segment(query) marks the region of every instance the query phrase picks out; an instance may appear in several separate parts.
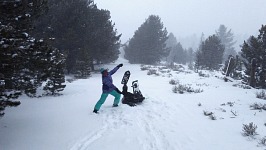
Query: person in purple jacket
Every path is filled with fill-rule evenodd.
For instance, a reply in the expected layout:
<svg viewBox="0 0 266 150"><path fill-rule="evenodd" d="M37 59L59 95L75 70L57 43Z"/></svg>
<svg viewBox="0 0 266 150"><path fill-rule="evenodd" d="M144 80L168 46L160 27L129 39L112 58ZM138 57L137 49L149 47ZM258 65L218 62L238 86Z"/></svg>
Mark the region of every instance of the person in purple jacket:
<svg viewBox="0 0 266 150"><path fill-rule="evenodd" d="M107 69L102 68L100 69L102 76L102 93L100 98L96 104L93 111L94 113L98 113L99 110L102 105L105 101L108 95L110 94L115 97L113 105L113 107L117 107L120 100L120 99L122 92L118 90L118 89L113 83L112 76L119 68L123 66L123 64L119 64L119 65L114 68L114 69L109 72L108 71Z"/></svg>

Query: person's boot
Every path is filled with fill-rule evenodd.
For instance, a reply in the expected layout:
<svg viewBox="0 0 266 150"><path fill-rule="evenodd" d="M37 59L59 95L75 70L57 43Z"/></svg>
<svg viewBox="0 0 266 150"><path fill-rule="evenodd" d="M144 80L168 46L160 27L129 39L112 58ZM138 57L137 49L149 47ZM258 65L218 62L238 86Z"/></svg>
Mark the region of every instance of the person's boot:
<svg viewBox="0 0 266 150"><path fill-rule="evenodd" d="M118 104L113 104L113 107L118 107Z"/></svg>
<svg viewBox="0 0 266 150"><path fill-rule="evenodd" d="M94 113L98 114L98 110L94 109L93 112Z"/></svg>

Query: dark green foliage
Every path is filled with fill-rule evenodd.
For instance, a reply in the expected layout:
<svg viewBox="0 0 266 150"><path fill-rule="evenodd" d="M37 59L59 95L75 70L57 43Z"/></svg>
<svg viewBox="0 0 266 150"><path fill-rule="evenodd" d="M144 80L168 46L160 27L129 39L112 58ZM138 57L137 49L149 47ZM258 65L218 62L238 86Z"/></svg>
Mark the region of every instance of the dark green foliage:
<svg viewBox="0 0 266 150"><path fill-rule="evenodd" d="M159 62L162 58L167 56L169 52L167 48L165 43L167 39L167 31L164 27L159 16L151 15L150 15L146 21L141 25L135 33L132 39L130 39L129 43L125 48L125 58L129 60L130 63L153 64Z"/></svg>
<svg viewBox="0 0 266 150"><path fill-rule="evenodd" d="M1 109L10 106L14 106L12 101L9 99L17 98L24 93L27 95L32 97L37 96L36 94L37 88L41 86L43 82L49 80L53 81L55 77L61 77L64 81L64 73L60 74L57 70L63 72L63 67L60 63L63 59L55 56L58 54L63 55L58 52L52 53L55 49L47 44L47 41L42 40L35 40L37 39L30 34L33 29L33 20L44 13L46 9L46 1L42 0L22 0L20 1L1 1L0 4L0 70L0 93ZM59 89L59 87L53 84L52 88ZM61 89L56 91L62 91L62 86ZM62 64L64 64L63 60Z"/></svg>
<svg viewBox="0 0 266 150"><path fill-rule="evenodd" d="M253 136L257 135L256 128L257 130L257 125L256 125L252 122L248 124L243 124L243 129L242 129L244 137L245 136Z"/></svg>
<svg viewBox="0 0 266 150"><path fill-rule="evenodd" d="M170 50L170 52L167 58L167 61L170 65L174 63L174 62L177 63L182 64L186 64L187 62L192 63L194 55L193 49L191 48L187 49L189 50L183 48L181 44L181 43L178 42L173 34L174 33L170 33L166 42L167 46Z"/></svg>
<svg viewBox="0 0 266 150"><path fill-rule="evenodd" d="M179 42L178 44L172 47L171 50L170 54L169 55L169 61L170 59L172 63L173 62L181 64L186 64L186 61L187 63L189 57L188 55L188 51L184 49L183 48L181 44Z"/></svg>
<svg viewBox="0 0 266 150"><path fill-rule="evenodd" d="M49 62L49 66L50 67L46 68L47 82L44 88L43 88L46 92L47 95L58 95L59 92L64 90L64 89L66 85L62 84L65 82L64 67L65 69L65 60L64 55L60 53L58 49L54 48L48 47L48 52L47 57L48 55L47 62L48 64Z"/></svg>
<svg viewBox="0 0 266 150"><path fill-rule="evenodd" d="M36 16L41 14L43 9L45 5L45 1L22 1L4 1L0 3L0 39L0 58L1 64L0 69L3 77L4 85L2 89L1 99L6 100L13 98L17 98L22 92L29 93L35 92L31 89L36 85L36 81L34 77L34 72L32 69L35 62L32 61L37 54L39 49L35 49L34 45L36 40L28 34L32 28L32 21Z"/></svg>
<svg viewBox="0 0 266 150"><path fill-rule="evenodd" d="M83 61L77 61L76 64L75 69L76 67L77 72L75 74L75 78L79 79L83 79L88 77L89 76L90 76L91 69L88 63L87 63Z"/></svg>
<svg viewBox="0 0 266 150"><path fill-rule="evenodd" d="M173 47L178 44L177 40L173 33L171 33L168 35L168 39L166 41L166 46L170 48L171 47Z"/></svg>
<svg viewBox="0 0 266 150"><path fill-rule="evenodd" d="M225 48L223 57L223 61L225 61L230 55L232 56L236 56L236 52L234 48L235 47L233 47L236 42L235 40L234 42L234 36L232 32L231 33L231 29L229 30L226 29L228 28L224 26L226 25L220 25L219 29L216 32L217 37L219 38L222 44Z"/></svg>
<svg viewBox="0 0 266 150"><path fill-rule="evenodd" d="M253 67L255 72L254 71L255 78L254 85L250 85L254 87L259 87L264 88L266 87L265 83L266 67L266 26L262 25L261 30L260 28L258 37L251 36L248 40L249 41L244 41L241 51L241 56L242 56L244 60L244 64L246 68L246 75L250 77L252 74L252 60L256 61Z"/></svg>
<svg viewBox="0 0 266 150"><path fill-rule="evenodd" d="M12 101L0 100L0 117L1 117L6 113L2 112L5 110L5 107L15 107L21 104L19 101Z"/></svg>
<svg viewBox="0 0 266 150"><path fill-rule="evenodd" d="M224 51L224 47L219 39L216 35L211 35L213 36L210 36L203 42L201 44L198 51L196 53L196 68L199 68L212 69L216 70L219 69L219 65L222 63L222 59Z"/></svg>
<svg viewBox="0 0 266 150"><path fill-rule="evenodd" d="M119 54L120 38L121 35L117 35L117 32L114 28L114 23L109 19L111 18L109 10L101 10L97 8L96 4L91 0L51 0L49 3L49 8L47 14L36 22L37 33L34 33L38 36L56 39L51 44L56 47L60 49L66 56L66 68L69 73L73 73L82 72L80 69L83 67L78 67L81 61L90 66L92 70L94 69L93 62L100 63L108 63L112 62L117 59Z"/></svg>

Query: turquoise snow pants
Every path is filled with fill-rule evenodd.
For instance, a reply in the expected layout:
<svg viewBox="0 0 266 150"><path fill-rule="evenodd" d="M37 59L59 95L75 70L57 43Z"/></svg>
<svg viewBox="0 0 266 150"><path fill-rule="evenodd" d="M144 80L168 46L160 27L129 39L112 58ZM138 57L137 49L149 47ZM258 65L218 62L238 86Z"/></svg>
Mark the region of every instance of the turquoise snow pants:
<svg viewBox="0 0 266 150"><path fill-rule="evenodd" d="M110 94L115 97L113 105L114 103L114 105L118 105L118 104L120 100L121 94L120 94L116 91L114 90L109 93L102 93L100 99L96 104L94 108L95 110L99 110L102 105L105 101L109 94Z"/></svg>

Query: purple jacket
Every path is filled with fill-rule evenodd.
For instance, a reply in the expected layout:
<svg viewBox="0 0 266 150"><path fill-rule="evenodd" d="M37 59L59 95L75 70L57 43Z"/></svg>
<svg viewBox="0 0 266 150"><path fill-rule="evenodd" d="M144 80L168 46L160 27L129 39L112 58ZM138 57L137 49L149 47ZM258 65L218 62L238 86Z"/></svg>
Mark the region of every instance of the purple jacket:
<svg viewBox="0 0 266 150"><path fill-rule="evenodd" d="M120 68L116 67L114 69L109 72L108 72L107 76L103 76L102 74L102 85L103 83L102 89L103 93L108 93L116 89L116 86L113 84L112 75Z"/></svg>

